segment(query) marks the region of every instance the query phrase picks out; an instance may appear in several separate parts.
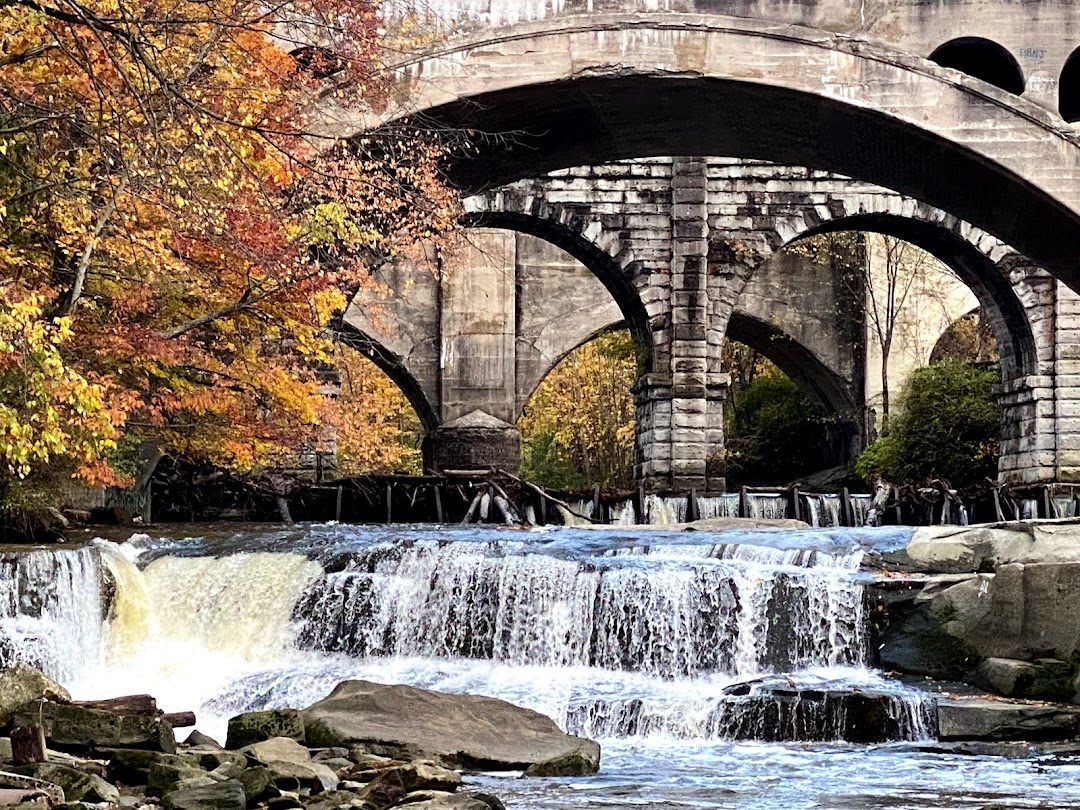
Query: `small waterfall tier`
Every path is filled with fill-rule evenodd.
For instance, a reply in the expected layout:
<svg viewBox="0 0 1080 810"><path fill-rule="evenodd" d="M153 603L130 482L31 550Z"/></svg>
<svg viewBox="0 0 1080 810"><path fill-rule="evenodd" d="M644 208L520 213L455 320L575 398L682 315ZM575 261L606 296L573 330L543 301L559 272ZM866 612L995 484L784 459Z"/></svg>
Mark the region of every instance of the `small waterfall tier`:
<svg viewBox="0 0 1080 810"><path fill-rule="evenodd" d="M518 531L507 529L313 526L274 531L251 530L216 538L135 538L122 545L101 542L81 548L32 551L0 557L0 657L22 657L40 666L79 696L98 697L107 692L154 692L167 710L196 709L205 731L237 711L312 703L345 678L356 677L500 697L544 712L570 731L604 739L822 741L873 742L933 736L933 701L870 670L861 564L869 535L853 529L794 532L680 533L634 529Z"/></svg>

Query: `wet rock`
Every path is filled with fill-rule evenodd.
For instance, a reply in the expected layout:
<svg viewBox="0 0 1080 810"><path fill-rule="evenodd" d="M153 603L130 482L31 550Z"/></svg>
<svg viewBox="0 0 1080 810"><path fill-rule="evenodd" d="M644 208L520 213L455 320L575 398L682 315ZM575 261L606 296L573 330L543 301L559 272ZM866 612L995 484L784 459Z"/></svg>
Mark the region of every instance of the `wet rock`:
<svg viewBox="0 0 1080 810"><path fill-rule="evenodd" d="M0 725L6 725L12 718L16 710L36 700L45 699L70 702L71 698L68 692L59 684L40 671L20 660L11 666L0 670Z"/></svg>
<svg viewBox="0 0 1080 810"><path fill-rule="evenodd" d="M97 753L107 758L106 775L109 780L126 785L147 785L151 767L156 764L184 765L186 760L176 755L138 749L98 749Z"/></svg>
<svg viewBox="0 0 1080 810"><path fill-rule="evenodd" d="M176 789L182 781L197 778L208 777L208 773L194 765L184 764L163 763L159 762L150 766L146 788L149 795L162 796Z"/></svg>
<svg viewBox="0 0 1080 810"><path fill-rule="evenodd" d="M492 810L506 810L504 803L497 797L493 795L481 792L472 792L467 794L472 798L485 804Z"/></svg>
<svg viewBox="0 0 1080 810"><path fill-rule="evenodd" d="M957 740L1024 741L1054 741L1069 740L1080 734L1080 708L1055 704L1029 704L979 698L944 700L938 702L938 739L943 742Z"/></svg>
<svg viewBox="0 0 1080 810"><path fill-rule="evenodd" d="M436 791L418 791L407 795L390 807L394 808L407 807L411 810L491 810L491 805L468 794L455 794Z"/></svg>
<svg viewBox="0 0 1080 810"><path fill-rule="evenodd" d="M1003 658L988 658L980 664L975 677L975 683L981 687L1005 696L1042 700L1066 701L1071 700L1076 691L1074 684L1076 669L1072 664L1056 659L1038 659L1034 662Z"/></svg>
<svg viewBox="0 0 1080 810"><path fill-rule="evenodd" d="M327 697L303 711L308 742L321 746L359 744L374 754L431 758L448 767L522 770L533 764L583 751L583 761L599 761L599 746L591 740L567 735L548 717L501 700L473 695L452 695L406 686L389 686L363 681L344 681Z"/></svg>
<svg viewBox="0 0 1080 810"><path fill-rule="evenodd" d="M882 668L945 679L964 680L978 665L982 657L964 637L966 627L973 625L983 616L987 605L984 596L993 575L970 574L959 577L946 575L902 586L892 582L874 587L872 595L887 615L884 625L879 628L878 654Z"/></svg>
<svg viewBox="0 0 1080 810"><path fill-rule="evenodd" d="M184 741L184 745L216 748L221 748L221 745L213 738L196 730L192 731Z"/></svg>
<svg viewBox="0 0 1080 810"><path fill-rule="evenodd" d="M25 791L45 795L50 804L62 803L65 799L63 788L55 783L19 773L0 771L0 789Z"/></svg>
<svg viewBox="0 0 1080 810"><path fill-rule="evenodd" d="M246 797L240 780L228 780L223 782L205 786L172 791L163 796L161 804L165 810L246 810Z"/></svg>
<svg viewBox="0 0 1080 810"><path fill-rule="evenodd" d="M46 762L16 767L13 772L59 786L63 791L65 801L74 802L85 801L93 803L102 802L116 803L119 798L119 792L117 788L100 777L71 767Z"/></svg>
<svg viewBox="0 0 1080 810"><path fill-rule="evenodd" d="M212 773L225 774L224 778L233 778L240 772L248 767L248 759L243 753L235 751L229 751L219 748L200 748L179 750L177 756L181 762L197 767Z"/></svg>
<svg viewBox="0 0 1080 810"><path fill-rule="evenodd" d="M599 751L595 760L590 758L592 752L578 749L542 762L533 763L525 771L523 776L532 777L572 776L591 773L595 773L598 769L599 763L598 759Z"/></svg>
<svg viewBox="0 0 1080 810"><path fill-rule="evenodd" d="M245 769L237 777L243 786L249 807L280 795L280 793L275 786L273 775L269 769L264 766L256 766Z"/></svg>
<svg viewBox="0 0 1080 810"><path fill-rule="evenodd" d="M328 791L307 802L304 806L309 810L336 810L348 808L355 808L366 810L374 806L364 801L351 792L341 791Z"/></svg>
<svg viewBox="0 0 1080 810"><path fill-rule="evenodd" d="M251 744L279 737L285 737L304 742L304 722L299 711L292 709L277 709L244 713L229 719L226 745L226 749L239 749Z"/></svg>
<svg viewBox="0 0 1080 810"><path fill-rule="evenodd" d="M12 721L16 726L38 724L43 726L49 746L56 749L83 752L98 748L140 748L175 754L176 744L172 728L155 717L123 714L42 700L37 700L16 711Z"/></svg>
<svg viewBox="0 0 1080 810"><path fill-rule="evenodd" d="M314 762L308 749L298 743L293 738L277 737L246 746L241 751L264 765L271 771L275 784L281 789L294 789L305 787L318 791L335 789L339 781L336 772L322 763Z"/></svg>

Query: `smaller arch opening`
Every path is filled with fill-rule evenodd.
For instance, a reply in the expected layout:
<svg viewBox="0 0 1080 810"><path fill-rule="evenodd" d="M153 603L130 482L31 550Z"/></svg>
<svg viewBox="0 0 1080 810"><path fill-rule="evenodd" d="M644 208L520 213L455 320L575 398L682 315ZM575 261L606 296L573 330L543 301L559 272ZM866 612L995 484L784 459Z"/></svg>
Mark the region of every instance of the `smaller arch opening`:
<svg viewBox="0 0 1080 810"><path fill-rule="evenodd" d="M1070 55L1062 69L1059 79L1059 112L1064 120L1071 123L1080 121L1080 48L1076 48Z"/></svg>
<svg viewBox="0 0 1080 810"><path fill-rule="evenodd" d="M1025 89L1025 78L1017 60L1003 46L989 39L978 37L961 37L942 44L930 54L929 59L943 67L955 69L982 80L1015 95L1021 95Z"/></svg>

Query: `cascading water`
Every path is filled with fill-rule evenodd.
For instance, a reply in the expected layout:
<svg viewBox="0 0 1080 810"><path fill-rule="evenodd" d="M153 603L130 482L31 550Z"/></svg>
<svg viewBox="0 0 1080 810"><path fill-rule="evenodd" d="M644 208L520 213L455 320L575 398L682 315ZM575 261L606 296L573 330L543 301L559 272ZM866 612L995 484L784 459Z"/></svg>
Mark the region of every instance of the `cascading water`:
<svg viewBox="0 0 1080 810"><path fill-rule="evenodd" d="M860 560L873 541L904 542L908 529L679 533L629 529L517 531L491 528L355 527L314 526L296 530L248 531L218 539L134 539L122 545L108 544L6 557L0 576L0 632L9 650L34 650L38 661L80 698L130 692L153 692L167 711L195 709L201 730L221 735L226 717L243 710L312 703L349 676L491 695L544 711L567 730L600 738L605 752L604 772L588 784L600 792L592 805L587 791L569 794L557 787L498 785L521 808L620 805L626 782L640 785L643 806L706 806L711 778L795 756L811 781L821 768L810 748L783 748L783 741L831 741L829 757L846 757L843 741L915 740L932 736L935 724L932 700L869 669ZM674 766L694 773L668 779L657 774ZM687 780L699 786L691 801L680 802ZM678 767L669 763L671 751L680 751Z"/></svg>

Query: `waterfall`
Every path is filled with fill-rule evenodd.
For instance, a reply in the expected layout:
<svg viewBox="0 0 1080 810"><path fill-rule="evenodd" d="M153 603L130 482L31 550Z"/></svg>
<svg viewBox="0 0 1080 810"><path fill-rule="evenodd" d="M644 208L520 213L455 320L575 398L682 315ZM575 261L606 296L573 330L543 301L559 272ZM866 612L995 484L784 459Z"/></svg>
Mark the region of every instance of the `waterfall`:
<svg viewBox="0 0 1080 810"><path fill-rule="evenodd" d="M167 711L195 709L201 730L220 734L226 718L242 710L311 704L344 678L357 677L501 697L547 713L566 729L599 736L697 740L861 739L849 720L866 699L880 739L918 738L932 733L931 703L868 670L863 588L858 572L864 551L858 544L793 547L783 532L728 535L756 542L715 542L716 536L622 531L541 530L526 533L490 527L371 528L320 526L286 532L247 532L225 539L154 540L143 536L121 545L100 541L83 548L7 554L0 576L0 653L17 654L44 668L81 699L140 692L154 693ZM675 513L677 500L655 499L650 506ZM717 497L716 512L738 502Z"/></svg>
<svg viewBox="0 0 1080 810"><path fill-rule="evenodd" d="M761 519L783 519L787 517L787 498L778 493L754 493L749 496L749 507L750 517Z"/></svg>
<svg viewBox="0 0 1080 810"><path fill-rule="evenodd" d="M687 502L686 497L672 497L653 495L648 495L645 500L646 524L676 524L686 522Z"/></svg>
<svg viewBox="0 0 1080 810"><path fill-rule="evenodd" d="M733 517L739 517L739 506L740 496L736 493L717 496L699 497L697 502L699 515L703 519L709 519Z"/></svg>
<svg viewBox="0 0 1080 810"><path fill-rule="evenodd" d="M87 547L2 553L0 557L0 663L7 665L19 659L39 668L63 685L73 683L87 663L99 660L102 637L102 582L99 556L94 548Z"/></svg>
<svg viewBox="0 0 1080 810"><path fill-rule="evenodd" d="M863 662L862 587L847 573L862 555L839 558L813 551L764 549L751 546L681 547L666 555L647 552L658 564L645 567L595 564L524 553L520 545L438 544L416 543L404 548L360 554L340 570L317 579L299 600L295 615L303 618L300 645L328 652L345 652L357 657L388 656L465 657L548 667L592 666L616 670L640 670L664 677L692 677L707 671L742 676L806 666Z"/></svg>

